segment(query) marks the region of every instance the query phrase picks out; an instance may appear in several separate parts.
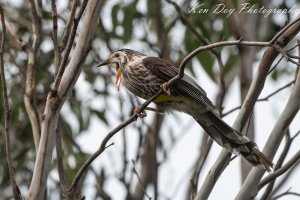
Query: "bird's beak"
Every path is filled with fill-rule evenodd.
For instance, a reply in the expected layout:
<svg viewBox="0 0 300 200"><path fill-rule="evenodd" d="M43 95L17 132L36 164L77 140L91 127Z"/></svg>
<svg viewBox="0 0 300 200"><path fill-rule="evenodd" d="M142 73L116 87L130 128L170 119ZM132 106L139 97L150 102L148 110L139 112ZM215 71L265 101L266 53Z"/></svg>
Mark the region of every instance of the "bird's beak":
<svg viewBox="0 0 300 200"><path fill-rule="evenodd" d="M109 60L105 60L104 62L96 66L98 67L110 64Z"/></svg>

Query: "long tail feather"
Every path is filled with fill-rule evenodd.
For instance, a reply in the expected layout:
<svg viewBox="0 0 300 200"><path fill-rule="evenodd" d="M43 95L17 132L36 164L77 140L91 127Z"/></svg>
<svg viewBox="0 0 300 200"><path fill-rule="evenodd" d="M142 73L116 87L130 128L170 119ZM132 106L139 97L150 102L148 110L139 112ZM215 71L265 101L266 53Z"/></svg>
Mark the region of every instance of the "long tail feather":
<svg viewBox="0 0 300 200"><path fill-rule="evenodd" d="M219 145L223 147L230 152L240 154L249 162L253 165L266 170L270 172L273 168L273 164L271 160L260 151L259 150L255 142L252 141L247 137L240 134L233 129L214 113L209 111L204 114L200 116L194 116L195 119L201 126Z"/></svg>

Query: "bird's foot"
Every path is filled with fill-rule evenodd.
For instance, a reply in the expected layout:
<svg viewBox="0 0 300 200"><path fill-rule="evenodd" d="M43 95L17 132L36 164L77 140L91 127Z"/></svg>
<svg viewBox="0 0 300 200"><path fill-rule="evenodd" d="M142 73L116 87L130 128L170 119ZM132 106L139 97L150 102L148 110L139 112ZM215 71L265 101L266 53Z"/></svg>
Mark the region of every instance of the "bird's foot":
<svg viewBox="0 0 300 200"><path fill-rule="evenodd" d="M157 109L150 107L143 108L145 109L143 110L142 111L142 107L141 105L137 105L134 110L134 112L138 117L143 118L147 116L146 112L144 110L146 110L154 112L158 114L163 115L164 113Z"/></svg>
<svg viewBox="0 0 300 200"><path fill-rule="evenodd" d="M170 96L171 94L170 87L168 82L166 82L160 85L160 86L163 91L168 95Z"/></svg>
<svg viewBox="0 0 300 200"><path fill-rule="evenodd" d="M135 113L138 117L143 118L147 116L146 112L143 110L141 105L137 105L134 110L134 115Z"/></svg>
<svg viewBox="0 0 300 200"><path fill-rule="evenodd" d="M148 110L156 113L162 115L165 113L163 112L158 109L150 107L146 107L145 110Z"/></svg>

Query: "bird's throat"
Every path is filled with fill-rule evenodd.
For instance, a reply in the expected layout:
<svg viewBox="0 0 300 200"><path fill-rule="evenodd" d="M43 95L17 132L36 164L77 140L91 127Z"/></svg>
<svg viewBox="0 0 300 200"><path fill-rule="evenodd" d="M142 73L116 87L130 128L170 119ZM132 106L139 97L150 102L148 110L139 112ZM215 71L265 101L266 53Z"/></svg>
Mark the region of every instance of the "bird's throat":
<svg viewBox="0 0 300 200"><path fill-rule="evenodd" d="M116 80L115 79L115 84L117 84L118 88L119 91L121 80L121 67L119 67L117 71Z"/></svg>

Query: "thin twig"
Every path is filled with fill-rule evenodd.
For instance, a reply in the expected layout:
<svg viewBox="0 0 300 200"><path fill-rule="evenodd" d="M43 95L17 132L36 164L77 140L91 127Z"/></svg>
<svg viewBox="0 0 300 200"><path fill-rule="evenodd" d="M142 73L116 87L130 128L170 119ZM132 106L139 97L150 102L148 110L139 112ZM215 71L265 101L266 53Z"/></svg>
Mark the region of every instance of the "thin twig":
<svg viewBox="0 0 300 200"><path fill-rule="evenodd" d="M132 170L133 172L137 177L139 184L147 198L150 200L152 199L148 193L147 194L146 189L143 183L142 182L142 181L135 167L135 162L136 161L132 160L133 165Z"/></svg>
<svg viewBox="0 0 300 200"><path fill-rule="evenodd" d="M295 80L292 81L281 87L276 90L270 94L265 97L258 99L257 102L266 101L270 100L268 99L270 98L278 93L284 89L285 89L294 84L295 82ZM239 106L238 106L224 113L222 116L223 117L230 114L231 113L241 108L242 106L243 105Z"/></svg>
<svg viewBox="0 0 300 200"><path fill-rule="evenodd" d="M72 29L70 30L69 35L67 42L66 48L64 50L61 62L60 63L58 70L53 86L52 90L55 91L58 89L59 85L66 67L70 52L71 52L72 46L74 44L74 40L75 38L78 25L84 11L87 5L88 1L89 0L85 0L81 5L79 11L73 21Z"/></svg>
<svg viewBox="0 0 300 200"><path fill-rule="evenodd" d="M292 195L300 197L300 193L293 192L289 191L292 189L290 188L285 192L283 192L283 193L276 196L271 199L274 200L275 200L287 195Z"/></svg>
<svg viewBox="0 0 300 200"><path fill-rule="evenodd" d="M299 17L287 25L282 29L274 36L270 42L270 44L274 44L275 42L279 42L278 40L280 36L281 36L292 26L300 20L300 17Z"/></svg>
<svg viewBox="0 0 300 200"><path fill-rule="evenodd" d="M72 4L71 12L65 27L63 33L62 40L59 46L60 51L63 51L65 48L67 44L68 39L70 34L72 25L76 12L76 10L78 6L80 3L80 1L78 0L74 0Z"/></svg>
<svg viewBox="0 0 300 200"><path fill-rule="evenodd" d="M283 150L275 166L274 171L278 170L282 165L290 149L292 143L294 139L294 137L292 138L290 137L290 133L288 129L286 132L285 140L286 139L285 145ZM275 184L275 179L268 184L268 185L261 198L261 200L267 200L269 197L272 191ZM258 188L259 191L262 188Z"/></svg>
<svg viewBox="0 0 300 200"><path fill-rule="evenodd" d="M32 14L32 18L33 24L32 22L33 36L33 43L32 45L33 49L33 53L36 60L37 55L37 51L39 51L39 46L40 48L42 33L42 29L41 22L42 24L41 17L43 16L40 16L38 11L39 9L39 5L34 0L30 0L31 5L32 9L31 8Z"/></svg>
<svg viewBox="0 0 300 200"><path fill-rule="evenodd" d="M167 86L170 86L170 83L174 81L176 82L182 78L184 74L184 69L187 63L195 56L201 52L204 51L219 47L228 46L240 45L253 46L262 46L264 47L269 46L269 42L250 41L243 41L242 38L241 39L232 41L224 41L218 42L200 47L191 52L188 56L185 57L182 61L179 68L179 74L171 79L169 81Z"/></svg>
<svg viewBox="0 0 300 200"><path fill-rule="evenodd" d="M67 197L68 195L67 191L68 187L64 170L63 159L63 153L61 139L61 130L60 126L58 126L56 132L56 143L57 165L59 178L62 190Z"/></svg>
<svg viewBox="0 0 300 200"><path fill-rule="evenodd" d="M27 44L30 46L26 50L28 57L26 73L25 84L25 93L23 97L26 110L28 116L30 120L35 147L37 152L39 144L41 130L39 114L36 104L36 77L37 65L38 53L40 49L42 33L41 17L43 17L39 15L39 3L33 0L30 0L32 16L32 28L33 32L32 37L33 40L32 45Z"/></svg>
<svg viewBox="0 0 300 200"><path fill-rule="evenodd" d="M276 90L270 94L263 98L258 99L257 101L268 101L270 97L274 96L275 95L281 91L289 87L295 83L295 80L294 80L290 82Z"/></svg>
<svg viewBox="0 0 300 200"><path fill-rule="evenodd" d="M58 46L58 42L57 31L58 27L57 20L57 15L56 0L51 0L52 18L52 26L53 28L52 33L52 37L54 50L55 68L55 76L58 70L59 65L61 56L60 54L61 52ZM74 2L76 2L75 0Z"/></svg>
<svg viewBox="0 0 300 200"><path fill-rule="evenodd" d="M295 57L289 54L282 48L278 45L273 45L273 46L278 52L282 54L282 56L284 56L288 62L291 62L297 66L300 66L300 64L296 61L295 61L291 58ZM298 58L299 57L295 58L298 59Z"/></svg>
<svg viewBox="0 0 300 200"><path fill-rule="evenodd" d="M4 119L4 132L5 142L7 161L9 173L13 194L15 199L19 200L23 199L22 198L18 185L16 184L14 172L11 155L11 150L10 137L9 130L10 114L10 110L6 83L4 65L4 61L3 56L4 58L4 52L6 37L6 27L4 17L4 13L1 4L0 5L0 14L2 30L1 36L0 53L0 60L1 80L3 97L4 109L5 116Z"/></svg>
<svg viewBox="0 0 300 200"><path fill-rule="evenodd" d="M208 42L202 34L198 31L197 31L195 27L187 17L186 15L181 8L177 3L171 0L164 0L168 3L174 6L174 7L179 15L180 18L183 24L185 24L188 28L192 29L191 30L195 35L200 42L206 45L209 44ZM210 50L214 53L216 53L215 50Z"/></svg>
<svg viewBox="0 0 300 200"><path fill-rule="evenodd" d="M285 56L281 56L281 57L273 67L269 70L268 75L277 67L284 57Z"/></svg>
<svg viewBox="0 0 300 200"><path fill-rule="evenodd" d="M300 159L300 151L298 151L293 157L293 158L289 160L291 161L289 161L283 166L279 169L273 173L268 175L268 176L261 181L258 187L259 188L261 188L269 182L272 181L279 176L284 173L294 164L295 164L298 159ZM298 133L293 137L293 138L297 137ZM294 82L296 81L295 79ZM292 138L291 141L293 140Z"/></svg>
<svg viewBox="0 0 300 200"><path fill-rule="evenodd" d="M17 34L10 25L7 21L5 21L6 25L6 27L7 31L14 40L17 46L19 46L21 50L26 51L28 53L30 51L32 51L32 48L30 44L22 39L22 38L17 35Z"/></svg>
<svg viewBox="0 0 300 200"><path fill-rule="evenodd" d="M106 149L106 145L109 140L118 132L137 119L138 116L137 113L134 113L131 117L122 123L120 124L107 134L106 136L101 143L100 148L85 162L78 172L74 178L72 183L68 190L70 192L75 190L79 181L82 176L87 170L93 161ZM140 108L143 110L155 99L162 93L162 90L159 90L156 94L143 103Z"/></svg>

